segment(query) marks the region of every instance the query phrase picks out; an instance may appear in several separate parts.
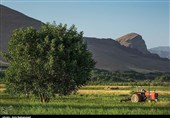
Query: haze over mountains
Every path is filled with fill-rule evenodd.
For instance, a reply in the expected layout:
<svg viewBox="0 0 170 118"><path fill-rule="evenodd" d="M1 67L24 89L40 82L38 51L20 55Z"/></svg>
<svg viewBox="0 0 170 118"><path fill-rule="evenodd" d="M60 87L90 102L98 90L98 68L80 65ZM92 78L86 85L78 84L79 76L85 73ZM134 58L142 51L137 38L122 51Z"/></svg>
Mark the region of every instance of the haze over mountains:
<svg viewBox="0 0 170 118"><path fill-rule="evenodd" d="M169 58L170 60L170 46L159 46L161 47L157 47L149 49L150 52L153 53L158 54L160 57L165 58Z"/></svg>
<svg viewBox="0 0 170 118"><path fill-rule="evenodd" d="M89 50L93 53L93 57L96 62L97 62L96 67L96 68L111 71L129 71L131 70L144 73L153 72L170 72L170 61L169 59L161 58L156 54L152 54L147 50L147 46L142 38L142 36L136 33L129 33L115 40L111 39L101 39L89 37L84 37L85 42L87 42L87 46ZM17 28L24 27L32 26L36 28L37 29L39 29L42 23L42 22L29 17L17 11L11 9L7 7L0 5L0 13L1 13L0 17L1 21L0 22L1 26L0 33L0 50L5 51L7 51L7 44L9 40L9 38L13 30ZM0 62L1 63L2 63L2 59L1 57Z"/></svg>

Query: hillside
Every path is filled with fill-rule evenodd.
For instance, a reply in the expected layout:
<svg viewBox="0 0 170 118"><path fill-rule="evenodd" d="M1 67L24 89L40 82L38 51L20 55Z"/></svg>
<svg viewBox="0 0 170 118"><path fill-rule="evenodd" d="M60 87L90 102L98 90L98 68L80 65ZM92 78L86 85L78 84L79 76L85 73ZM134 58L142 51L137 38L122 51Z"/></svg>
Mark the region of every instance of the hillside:
<svg viewBox="0 0 170 118"><path fill-rule="evenodd" d="M2 5L0 5L0 14L1 12L0 19L0 26L1 24L0 31L0 50L5 51L7 51L7 44L12 33L12 31L18 28L32 26L36 28L36 29L40 29L39 28L42 22L40 21L27 16L19 12Z"/></svg>
<svg viewBox="0 0 170 118"><path fill-rule="evenodd" d="M123 46L116 41L112 39L101 39L85 37L86 38L84 38L88 45L88 49L93 53L93 58L97 61L96 68L101 69L112 71L129 71L131 70L144 73L161 71L164 72L170 72L170 60L166 59L163 59L156 55L149 54L144 54L141 52L135 49Z"/></svg>

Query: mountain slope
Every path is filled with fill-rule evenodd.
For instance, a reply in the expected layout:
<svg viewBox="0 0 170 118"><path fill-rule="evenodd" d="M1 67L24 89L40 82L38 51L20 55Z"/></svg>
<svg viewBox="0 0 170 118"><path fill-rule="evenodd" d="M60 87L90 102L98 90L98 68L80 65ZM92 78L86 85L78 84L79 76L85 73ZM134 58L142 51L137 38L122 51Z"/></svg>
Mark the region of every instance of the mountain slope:
<svg viewBox="0 0 170 118"><path fill-rule="evenodd" d="M170 60L170 46L159 46L161 47L157 47L149 49L150 52L156 54L158 54L160 57L165 58L169 58Z"/></svg>
<svg viewBox="0 0 170 118"><path fill-rule="evenodd" d="M127 47L120 45L117 41L110 39L100 39L94 38L84 37L84 40L87 42L88 48L93 54L93 58L97 61L96 68L101 69L112 71L129 71L131 70L144 73L152 72L156 72L160 71L165 72L170 72L170 60L166 59L163 59L158 56L152 55L151 54L149 55L144 54L141 52L132 48Z"/></svg>
<svg viewBox="0 0 170 118"><path fill-rule="evenodd" d="M11 9L2 5L0 5L0 26L1 24L0 29L0 50L5 51L7 51L7 44L11 35L13 30L17 28L32 26L37 29L39 29L40 26L42 22L39 21L29 17L17 11Z"/></svg>

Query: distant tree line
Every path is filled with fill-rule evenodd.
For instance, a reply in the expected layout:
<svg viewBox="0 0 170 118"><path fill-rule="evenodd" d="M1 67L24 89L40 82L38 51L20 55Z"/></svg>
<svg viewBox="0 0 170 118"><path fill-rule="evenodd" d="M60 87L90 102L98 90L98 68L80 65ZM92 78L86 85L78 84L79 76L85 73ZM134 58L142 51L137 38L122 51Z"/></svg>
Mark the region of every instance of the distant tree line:
<svg viewBox="0 0 170 118"><path fill-rule="evenodd" d="M89 84L106 84L113 83L111 84L119 83L123 83L123 82L125 83L123 84L128 83L128 85L132 85L133 83L133 85L137 83L140 83L142 85L146 85L150 82L151 82L155 85L162 85L160 84L164 85L169 82L170 82L170 73L166 72L165 73L161 72L149 73L141 73L133 71L129 71L121 72L118 71L112 72L104 70L95 69L94 71L93 69L91 80L90 78Z"/></svg>
<svg viewBox="0 0 170 118"><path fill-rule="evenodd" d="M94 69L92 72L92 76L88 82L88 84L109 85L109 84L114 85L134 85L138 84L139 85L145 85L147 86L149 82L152 82L152 84L157 86L162 85L168 85L170 82L170 73L163 73L159 72L155 73L145 73L147 74L139 73L134 71L120 72L118 71L114 72L110 72L105 70ZM5 75L4 71L0 71L0 82L2 82L2 79Z"/></svg>

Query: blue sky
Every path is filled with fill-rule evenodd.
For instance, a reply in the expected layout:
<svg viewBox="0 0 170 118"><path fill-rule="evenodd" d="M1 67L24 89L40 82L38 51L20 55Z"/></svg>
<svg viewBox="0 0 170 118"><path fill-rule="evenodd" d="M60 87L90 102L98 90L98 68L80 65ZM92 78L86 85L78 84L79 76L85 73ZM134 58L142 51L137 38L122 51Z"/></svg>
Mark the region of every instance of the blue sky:
<svg viewBox="0 0 170 118"><path fill-rule="evenodd" d="M28 16L35 18L44 22L51 22L56 21L57 25L59 23L68 24L68 26L75 24L79 31L83 31L85 36L103 38L110 38L115 39L119 37L128 33L134 32L139 34L141 34L147 45L147 48L150 48L160 46L166 46L170 45L169 26L170 28L169 21L169 15L170 17L169 8L170 4L169 0L0 0L2 4L6 6L21 12Z"/></svg>

